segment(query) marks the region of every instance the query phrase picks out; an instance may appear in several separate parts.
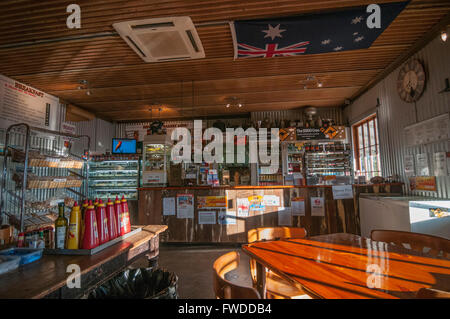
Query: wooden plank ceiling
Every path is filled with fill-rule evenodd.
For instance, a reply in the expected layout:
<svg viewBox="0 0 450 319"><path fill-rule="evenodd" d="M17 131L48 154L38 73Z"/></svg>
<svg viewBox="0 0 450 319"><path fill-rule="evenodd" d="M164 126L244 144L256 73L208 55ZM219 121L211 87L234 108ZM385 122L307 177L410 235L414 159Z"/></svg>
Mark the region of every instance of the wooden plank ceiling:
<svg viewBox="0 0 450 319"><path fill-rule="evenodd" d="M413 0L407 7L369 49L304 56L234 60L231 33L227 23L211 25L211 22L223 22L242 19L280 17L371 4L373 0L366 1L354 0L265 0L227 1L205 0L187 1L165 0L79 0L75 2L81 6L82 29L72 30L66 28L66 6L74 1L55 0L35 1L3 0L0 4L0 73L59 97L63 100L93 112L101 118L112 120L140 120L158 117L171 118L188 116L227 115L243 112L298 108L306 106L337 107L344 104L345 99L352 98L400 55L404 53L450 12L450 0ZM117 34L90 39L64 40L65 37L75 37L114 31L112 23L134 19L189 15L195 24L206 53L206 59L158 63L144 63ZM226 99L237 96L245 105L241 108L225 108ZM320 89L310 83L307 91L303 88L308 75L313 75L324 84ZM89 81L91 95L87 95L84 89L78 89L80 79ZM20 43L62 38L62 41L19 46ZM162 111L148 111L156 105L161 105ZM381 0L376 3L395 2L391 0Z"/></svg>

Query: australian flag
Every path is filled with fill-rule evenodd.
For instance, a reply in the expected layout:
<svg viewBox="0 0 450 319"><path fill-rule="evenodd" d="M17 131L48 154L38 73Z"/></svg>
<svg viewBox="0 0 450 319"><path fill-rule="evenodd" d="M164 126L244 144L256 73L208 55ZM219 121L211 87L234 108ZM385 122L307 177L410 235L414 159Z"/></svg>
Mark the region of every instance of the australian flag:
<svg viewBox="0 0 450 319"><path fill-rule="evenodd" d="M402 2L387 3L379 4L379 24L377 24L376 11L367 6L342 10L342 11L276 19L252 20L235 21L230 24L234 42L235 58L264 57L289 56L308 54L316 54L369 48L378 37L391 23L406 6L410 1Z"/></svg>

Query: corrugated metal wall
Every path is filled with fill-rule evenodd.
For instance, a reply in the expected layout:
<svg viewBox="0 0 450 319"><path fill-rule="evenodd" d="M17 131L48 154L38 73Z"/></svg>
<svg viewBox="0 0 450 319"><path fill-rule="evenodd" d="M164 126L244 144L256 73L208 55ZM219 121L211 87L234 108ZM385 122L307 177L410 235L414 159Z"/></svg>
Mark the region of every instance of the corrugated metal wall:
<svg viewBox="0 0 450 319"><path fill-rule="evenodd" d="M67 122L76 125L77 129L76 134L81 135L86 135L90 136L91 140L91 153L103 153L111 151L112 142L112 138L115 137L115 124L101 119L96 118L90 121L72 122ZM74 152L78 153L78 152L83 150L75 150Z"/></svg>
<svg viewBox="0 0 450 319"><path fill-rule="evenodd" d="M427 82L425 90L421 98L415 104L403 102L397 92L397 79L400 68L391 73L387 77L345 109L344 116L352 123L373 112L377 112L379 125L380 151L383 176L398 174L407 185L408 182L404 172L404 156L425 153L429 154L430 171L434 171L433 160L433 153L441 151L450 151L449 140L430 144L411 147L406 147L404 127L446 113L450 111L450 93L439 93L445 86L445 78L450 78L450 42L442 43L437 37L425 47L414 55L411 59L418 59L424 66L427 76ZM450 176L437 177L438 189L436 193L415 191L413 195L419 195L446 198L450 198ZM378 97L381 104L376 108ZM416 114L415 106L417 110L417 119Z"/></svg>

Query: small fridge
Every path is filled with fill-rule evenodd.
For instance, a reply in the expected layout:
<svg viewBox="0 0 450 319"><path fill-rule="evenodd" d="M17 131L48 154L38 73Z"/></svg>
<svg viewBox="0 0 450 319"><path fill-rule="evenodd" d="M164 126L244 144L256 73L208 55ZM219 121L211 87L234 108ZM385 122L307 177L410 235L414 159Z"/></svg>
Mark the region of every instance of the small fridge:
<svg viewBox="0 0 450 319"><path fill-rule="evenodd" d="M406 231L432 235L450 239L450 200L415 196L404 197L406 196L393 197L369 195L359 197L361 236L370 237L371 230L378 229Z"/></svg>

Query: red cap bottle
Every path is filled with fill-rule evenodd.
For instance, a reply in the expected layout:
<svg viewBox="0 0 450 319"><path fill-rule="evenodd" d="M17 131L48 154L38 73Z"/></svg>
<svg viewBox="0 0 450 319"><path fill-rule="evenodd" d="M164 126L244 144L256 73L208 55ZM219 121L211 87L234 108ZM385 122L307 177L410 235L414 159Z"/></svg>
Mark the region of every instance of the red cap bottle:
<svg viewBox="0 0 450 319"><path fill-rule="evenodd" d="M121 233L122 225L122 206L121 202L118 197L117 195L114 204L115 214L117 222L117 232L118 236L122 236L123 234Z"/></svg>
<svg viewBox="0 0 450 319"><path fill-rule="evenodd" d="M97 208L96 215L96 216L98 224L98 228L99 242L100 245L105 243L109 241L110 239L109 233L108 230L108 223L106 213L106 209L105 205L100 198Z"/></svg>
<svg viewBox="0 0 450 319"><path fill-rule="evenodd" d="M89 205L85 213L84 228L84 234L82 248L85 249L93 249L99 245L99 239L97 225L97 220L95 210L93 204L92 206L92 201L89 201Z"/></svg>
<svg viewBox="0 0 450 319"><path fill-rule="evenodd" d="M125 196L123 195L121 200L122 210L122 214L121 231L121 235L123 235L131 231L131 227L129 215L128 206L127 200L123 197Z"/></svg>
<svg viewBox="0 0 450 319"><path fill-rule="evenodd" d="M117 221L115 213L114 204L109 197L108 200L106 207L106 215L108 222L108 229L110 237L110 240L114 239L118 237L118 230Z"/></svg>

